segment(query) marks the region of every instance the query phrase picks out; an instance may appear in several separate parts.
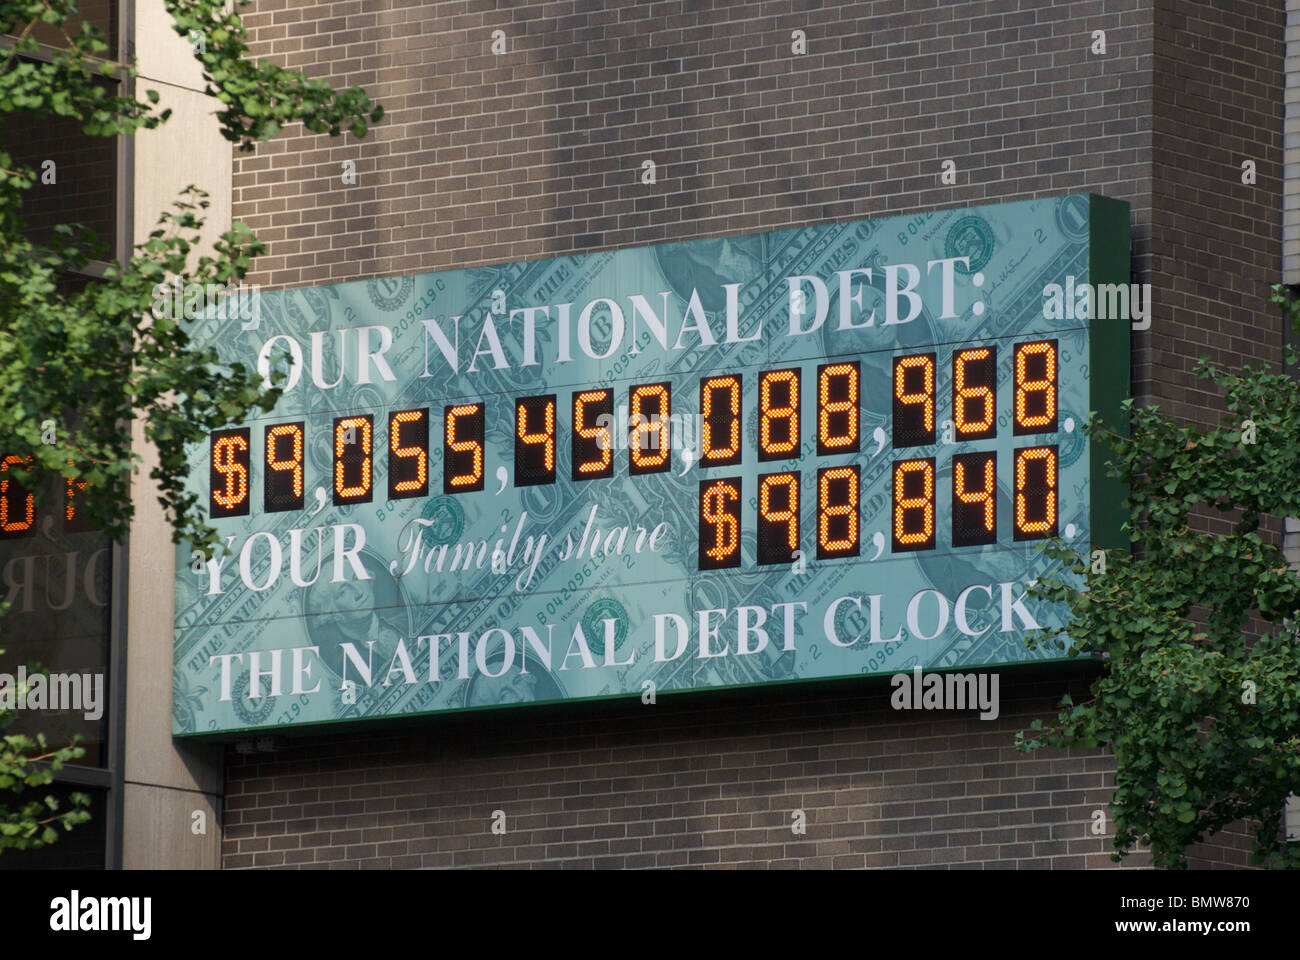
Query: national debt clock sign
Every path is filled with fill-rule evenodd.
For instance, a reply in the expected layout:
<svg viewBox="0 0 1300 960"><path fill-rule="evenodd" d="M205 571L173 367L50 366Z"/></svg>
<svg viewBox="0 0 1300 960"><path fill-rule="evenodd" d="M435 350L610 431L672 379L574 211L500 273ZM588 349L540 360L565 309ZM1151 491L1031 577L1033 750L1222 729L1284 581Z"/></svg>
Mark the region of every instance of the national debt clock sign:
<svg viewBox="0 0 1300 960"><path fill-rule="evenodd" d="M198 320L193 331L230 361L289 374L273 414L217 431L191 453L191 486L205 502L225 548L211 559L177 547L174 734L201 735L670 691L1028 662L1061 655L1025 647L1025 631L1059 623L1063 613L1025 597L1029 584L1052 568L1041 542L1057 536L1080 551L1119 543L1120 492L1082 429L1092 410L1118 422L1129 379L1127 317L1095 318L1129 283L1128 205L1096 196L1068 196L262 294L253 318ZM1108 299L1087 292L1114 283Z"/></svg>

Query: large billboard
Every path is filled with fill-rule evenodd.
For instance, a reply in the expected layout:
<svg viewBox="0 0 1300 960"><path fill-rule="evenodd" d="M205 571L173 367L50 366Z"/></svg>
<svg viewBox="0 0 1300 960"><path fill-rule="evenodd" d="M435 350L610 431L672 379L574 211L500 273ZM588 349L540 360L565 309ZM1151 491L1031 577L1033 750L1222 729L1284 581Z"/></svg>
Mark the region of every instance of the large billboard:
<svg viewBox="0 0 1300 960"><path fill-rule="evenodd" d="M270 416L217 431L191 454L191 487L206 503L225 550L209 559L180 544L176 560L174 733L201 735L547 702L1042 660L1059 654L1025 647L1024 633L1062 615L1025 597L1027 586L1051 567L1039 547L1054 536L1079 549L1117 542L1119 498L1082 426L1095 409L1117 420L1128 387L1128 205L1096 196L1074 195L262 294L253 313L197 321L195 335L216 343L224 359L288 372L285 393Z"/></svg>

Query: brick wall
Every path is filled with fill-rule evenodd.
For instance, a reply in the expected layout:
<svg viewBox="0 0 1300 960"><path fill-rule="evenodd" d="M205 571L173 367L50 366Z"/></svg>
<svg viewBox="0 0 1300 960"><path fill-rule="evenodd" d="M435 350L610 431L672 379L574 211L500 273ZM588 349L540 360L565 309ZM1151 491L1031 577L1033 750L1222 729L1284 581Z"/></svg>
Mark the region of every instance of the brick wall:
<svg viewBox="0 0 1300 960"><path fill-rule="evenodd" d="M1134 363L1138 394L1159 401L1162 409L1181 418L1217 426L1219 404L1191 371L1202 353L1230 366L1263 361L1280 365L1283 322L1280 314L1268 301L1270 286L1282 279L1282 162L1285 14L1281 3L1211 3L1165 0L1156 4L1152 172L1151 275L1156 303L1151 329L1135 339ZM1243 160L1256 161L1256 184L1242 184Z"/></svg>
<svg viewBox="0 0 1300 960"><path fill-rule="evenodd" d="M1085 190L1101 192L1132 202L1140 260L1146 257L1151 147L1151 12L1141 0L1046 5L1034 0L969 3L845 3L789 13L787 4L600 3L523 4L486 12L482 3L450 2L403 5L356 1L310 5L288 0L257 0L246 15L255 55L342 84L362 84L389 112L366 139L302 137L300 127L236 160L234 210L271 246L254 279L268 285L303 285L591 250ZM940 163L949 158L958 165L958 187L939 185ZM493 29L506 31L510 52L499 57L488 52ZM1107 29L1107 55L1090 55L1091 29ZM658 184L642 185L639 169L646 158L658 164ZM809 53L790 54L793 29L807 32ZM340 178L343 160L355 161L358 183L347 187Z"/></svg>
<svg viewBox="0 0 1300 960"><path fill-rule="evenodd" d="M1091 834L1093 810L1104 809L1112 788L1113 761L1099 750L1018 755L1011 738L1035 716L1050 716L1063 688L1058 682L1004 682L1000 717L896 712L889 707L889 686L812 696L786 691L640 703L442 719L425 727L289 743L275 754L228 755L223 865L229 868L275 866L330 868L499 866L520 867L990 867L1110 867L1108 837ZM806 818L806 834L794 834L791 815L800 809ZM496 810L504 812L505 834L491 832ZM1144 866L1149 858L1140 853L1125 865Z"/></svg>
<svg viewBox="0 0 1300 960"><path fill-rule="evenodd" d="M1087 190L1131 203L1135 280L1156 285L1153 330L1135 336L1135 391L1203 421L1211 404L1190 383L1190 360L1204 350L1227 360L1279 356L1280 336L1260 326L1261 300L1280 267L1282 10L1266 3L1177 3L1140 0L843 3L790 13L786 4L557 3L484 10L484 4L256 1L246 15L255 55L371 92L389 115L365 140L301 137L298 129L235 159L234 212L271 245L251 280L270 286L316 284ZM1004 677L1002 719L893 713L886 688L837 694L793 688L694 701L437 719L399 731L309 737L270 755L228 752L224 866L608 865L881 866L1109 866L1108 839L1087 833L1092 810L1105 807L1113 761L1096 750L1021 757L1010 739L1033 716L1049 716L1066 683ZM1195 850L1197 865L1245 862L1241 829ZM1257 159L1257 186L1240 186L1239 153ZM809 54L790 55L791 30L807 31ZM939 185L940 162L956 161L958 186ZM491 55L489 33L505 29L510 53ZM789 832L791 810L808 814L807 835ZM656 186L639 182L644 159L659 165ZM1090 54L1095 29L1106 30L1106 55ZM489 832L494 809L508 818L504 837ZM355 161L357 184L341 183L342 161Z"/></svg>

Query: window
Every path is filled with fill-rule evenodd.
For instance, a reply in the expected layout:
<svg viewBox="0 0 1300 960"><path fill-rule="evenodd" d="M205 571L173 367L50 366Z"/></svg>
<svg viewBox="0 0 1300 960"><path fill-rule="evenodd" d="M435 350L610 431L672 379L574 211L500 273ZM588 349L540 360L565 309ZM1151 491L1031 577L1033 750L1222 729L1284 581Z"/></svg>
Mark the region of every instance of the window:
<svg viewBox="0 0 1300 960"><path fill-rule="evenodd" d="M52 745L62 745L78 734L86 754L60 772L54 784L39 793L64 798L74 790L91 796L90 818L47 848L29 852L5 851L0 867L118 867L121 861L122 769L125 564L122 549L83 524L76 510L76 490L56 489L28 520L25 495L12 484L4 491L9 527L0 530L0 562L12 607L3 619L0 671L11 675L38 668L61 677L63 699L76 699L83 708L17 710L8 732L44 733ZM130 255L131 225L129 196L130 140L87 136L76 121L16 111L0 117L0 148L36 173L39 181L23 196L23 214L33 241L48 242L55 224L80 223L95 232L103 250L84 269L60 277L58 292L68 295L101 277L108 261ZM81 17L60 29L37 23L27 35L41 46L21 54L28 61L50 60L85 20L102 30L108 43L104 58L119 65L126 62L130 9L116 0L80 0ZM132 81L122 72L98 79L112 95L131 90ZM15 45L13 36L0 36L0 59ZM21 450L6 449L0 438L0 458L23 455ZM80 689L88 677L91 689Z"/></svg>

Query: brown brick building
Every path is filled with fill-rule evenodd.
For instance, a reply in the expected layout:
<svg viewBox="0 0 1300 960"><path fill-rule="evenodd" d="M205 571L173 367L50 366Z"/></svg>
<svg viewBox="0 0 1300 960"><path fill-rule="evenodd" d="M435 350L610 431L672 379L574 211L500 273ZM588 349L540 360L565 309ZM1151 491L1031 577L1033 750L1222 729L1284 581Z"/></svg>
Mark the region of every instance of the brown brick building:
<svg viewBox="0 0 1300 960"><path fill-rule="evenodd" d="M1134 334L1133 395L1198 423L1217 419L1190 367L1201 352L1227 363L1279 360L1283 326L1266 299L1281 270L1284 13L1277 4L1109 0L1048 4L1025 0L965 3L717 4L323 4L259 1L246 18L259 56L371 92L390 112L369 138L328 144L290 134L234 162L233 212L271 244L256 277L267 285L305 285L1081 191L1097 192L1131 204L1134 281L1153 284L1152 327ZM1108 838L1090 835L1091 811L1105 808L1113 763L1102 751L1017 755L1012 735L1087 677L1060 669L1005 683L999 720L894 714L883 686L791 688L662 699L655 707L606 705L432 721L402 729L291 740L273 755L226 752L223 867L319 866L1110 867ZM1249 844L1243 830L1196 850L1195 865L1244 865ZM659 165L658 184L643 185L637 173L645 158ZM339 185L342 162L356 163L357 185ZM791 54L792 31L806 32L807 54ZM511 825L504 837L488 829L497 809ZM955 161L957 184L940 184L944 160ZM504 30L508 52L491 54L492 31ZM1257 183L1242 184L1242 160L1256 162ZM793 810L805 811L807 834L791 833Z"/></svg>

